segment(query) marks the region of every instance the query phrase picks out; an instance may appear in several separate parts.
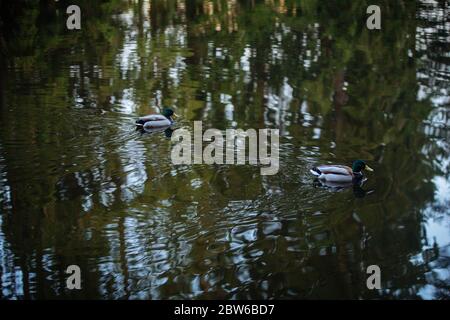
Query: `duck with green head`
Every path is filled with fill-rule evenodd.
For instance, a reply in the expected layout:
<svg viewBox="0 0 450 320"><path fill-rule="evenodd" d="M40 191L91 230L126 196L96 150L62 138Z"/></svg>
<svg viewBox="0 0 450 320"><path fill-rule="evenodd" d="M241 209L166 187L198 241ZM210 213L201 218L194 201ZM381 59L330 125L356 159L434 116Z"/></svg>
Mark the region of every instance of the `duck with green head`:
<svg viewBox="0 0 450 320"><path fill-rule="evenodd" d="M162 114L154 114L141 117L136 120L136 126L145 128L146 129L158 128L167 127L171 126L174 122L173 118L177 117L176 116L176 115L172 109L168 108L164 108Z"/></svg>
<svg viewBox="0 0 450 320"><path fill-rule="evenodd" d="M311 169L310 172L320 180L331 182L340 183L358 182L362 180L363 176L362 170L373 171L363 160L357 160L352 163L352 168L344 165L320 165Z"/></svg>

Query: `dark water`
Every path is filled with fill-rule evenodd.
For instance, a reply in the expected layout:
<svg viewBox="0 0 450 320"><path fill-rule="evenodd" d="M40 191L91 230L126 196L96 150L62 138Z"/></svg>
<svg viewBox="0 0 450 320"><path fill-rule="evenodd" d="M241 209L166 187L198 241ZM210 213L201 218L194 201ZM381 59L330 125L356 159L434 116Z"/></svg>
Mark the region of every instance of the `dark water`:
<svg viewBox="0 0 450 320"><path fill-rule="evenodd" d="M333 298L433 299L450 297L450 174L449 116L450 110L450 29L448 1L378 1L382 9L382 31L369 31L365 25L368 1L159 1L75 1L82 9L82 30L69 32L65 27L67 2L44 1L2 5L0 113L0 299L91 298L114 299L237 298ZM177 126L191 128L194 120L202 120L205 128L278 128L280 132L280 172L275 176L261 176L258 165L172 165L170 154L173 143L163 134L142 135L134 130L133 121L139 115L155 112L164 105L172 105L181 118ZM361 188L333 190L316 186L307 169L322 162L348 163L363 158L376 170ZM67 291L65 268L74 263L82 269L82 291ZM382 290L366 289L366 267L375 263L381 267Z"/></svg>

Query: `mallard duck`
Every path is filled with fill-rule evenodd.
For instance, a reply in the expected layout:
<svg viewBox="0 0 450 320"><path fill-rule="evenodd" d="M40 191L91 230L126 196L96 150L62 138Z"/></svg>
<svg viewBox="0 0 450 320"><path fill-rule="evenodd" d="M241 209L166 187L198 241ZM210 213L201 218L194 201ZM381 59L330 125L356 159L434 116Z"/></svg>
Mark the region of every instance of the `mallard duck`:
<svg viewBox="0 0 450 320"><path fill-rule="evenodd" d="M319 180L330 182L339 183L355 183L360 181L363 179L363 175L362 170L374 171L363 160L357 160L352 163L352 168L342 165L321 165L313 168L309 171L314 175L317 176Z"/></svg>
<svg viewBox="0 0 450 320"><path fill-rule="evenodd" d="M140 127L142 127L146 129L167 127L171 126L174 122L173 118L177 117L176 116L176 115L172 109L168 108L164 108L163 113L161 114L154 114L141 117L136 120L136 125Z"/></svg>

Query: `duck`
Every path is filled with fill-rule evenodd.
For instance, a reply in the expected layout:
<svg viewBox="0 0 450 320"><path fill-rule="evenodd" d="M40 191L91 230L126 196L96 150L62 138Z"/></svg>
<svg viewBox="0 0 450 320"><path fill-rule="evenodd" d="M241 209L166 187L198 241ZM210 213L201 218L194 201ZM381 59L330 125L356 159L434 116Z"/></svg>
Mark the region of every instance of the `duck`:
<svg viewBox="0 0 450 320"><path fill-rule="evenodd" d="M362 172L364 169L371 172L375 171L367 165L363 160L357 160L352 163L352 167L347 166L343 165L336 165L332 164L326 165L320 165L311 169L310 168L310 172L320 180L332 183L344 183L342 184L351 183L359 183L363 180L364 176Z"/></svg>
<svg viewBox="0 0 450 320"><path fill-rule="evenodd" d="M136 120L136 126L141 127L146 129L157 128L162 128L171 126L174 122L173 118L177 117L176 116L176 115L172 109L168 108L164 108L162 114L153 114L141 117Z"/></svg>
<svg viewBox="0 0 450 320"><path fill-rule="evenodd" d="M367 180L367 178L363 178L348 182L332 182L324 180L315 179L313 186L316 187L320 187L328 189L328 190L336 192L349 189L353 189L353 193L356 198L362 198L376 191L372 189L363 189L363 185Z"/></svg>

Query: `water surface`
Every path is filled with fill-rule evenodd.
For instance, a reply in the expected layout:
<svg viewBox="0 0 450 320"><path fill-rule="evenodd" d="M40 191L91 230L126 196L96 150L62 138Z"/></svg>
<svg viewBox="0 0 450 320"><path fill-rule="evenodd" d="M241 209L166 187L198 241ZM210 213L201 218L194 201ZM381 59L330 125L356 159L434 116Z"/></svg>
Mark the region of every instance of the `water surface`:
<svg viewBox="0 0 450 320"><path fill-rule="evenodd" d="M11 4L1 33L2 53L0 93L0 299L86 298L91 299L370 299L437 299L450 297L449 255L450 251L450 147L449 143L450 81L450 33L448 1L379 1L382 9L382 31L369 31L365 25L367 1L192 1L156 0L96 2L77 1L82 11L82 30L70 31L65 28L65 1L28 3L26 7ZM280 171L274 176L262 176L257 165L172 165L170 154L173 144L164 134L139 134L132 125L137 116L158 112L167 104L182 116L177 125L191 130L195 120L202 120L204 128L280 129ZM375 169L361 188L335 190L316 186L308 169L320 163L348 163L362 158ZM65 269L72 264L82 267L82 291L67 291ZM376 263L382 270L382 290L366 289L366 267Z"/></svg>

